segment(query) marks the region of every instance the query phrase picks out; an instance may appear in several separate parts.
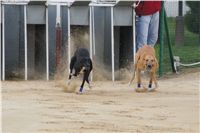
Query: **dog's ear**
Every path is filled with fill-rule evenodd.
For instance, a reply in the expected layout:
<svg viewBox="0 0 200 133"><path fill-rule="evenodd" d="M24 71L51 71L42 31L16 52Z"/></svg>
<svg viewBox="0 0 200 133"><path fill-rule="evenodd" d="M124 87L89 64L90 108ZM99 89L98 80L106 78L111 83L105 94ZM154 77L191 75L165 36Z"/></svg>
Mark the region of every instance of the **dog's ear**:
<svg viewBox="0 0 200 133"><path fill-rule="evenodd" d="M157 57L154 57L155 61L155 67L158 68L159 66L158 62L156 58Z"/></svg>
<svg viewBox="0 0 200 133"><path fill-rule="evenodd" d="M135 63L137 63L140 59L141 58L139 54L137 53L135 56Z"/></svg>
<svg viewBox="0 0 200 133"><path fill-rule="evenodd" d="M72 70L73 69L76 62L76 57L74 55L71 59L70 64L70 69Z"/></svg>

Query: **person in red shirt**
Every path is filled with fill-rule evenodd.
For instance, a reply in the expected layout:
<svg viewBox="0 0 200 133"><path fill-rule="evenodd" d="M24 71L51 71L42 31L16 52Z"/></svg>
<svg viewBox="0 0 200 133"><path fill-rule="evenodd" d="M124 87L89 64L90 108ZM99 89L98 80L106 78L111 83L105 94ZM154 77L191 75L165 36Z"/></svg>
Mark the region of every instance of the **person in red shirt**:
<svg viewBox="0 0 200 133"><path fill-rule="evenodd" d="M157 41L158 37L159 19L159 12L161 8L161 1L139 1L137 2L136 3L135 11L136 13L136 44L137 50L142 47L145 45L143 44L147 44L153 47Z"/></svg>

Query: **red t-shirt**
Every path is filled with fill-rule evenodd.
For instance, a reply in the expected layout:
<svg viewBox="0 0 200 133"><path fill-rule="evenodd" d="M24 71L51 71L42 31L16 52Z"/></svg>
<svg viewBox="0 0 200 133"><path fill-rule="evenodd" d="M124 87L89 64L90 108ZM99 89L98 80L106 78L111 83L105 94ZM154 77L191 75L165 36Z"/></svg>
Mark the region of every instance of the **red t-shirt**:
<svg viewBox="0 0 200 133"><path fill-rule="evenodd" d="M139 5L135 8L136 14L139 15L150 15L155 13L161 9L161 1L140 1Z"/></svg>

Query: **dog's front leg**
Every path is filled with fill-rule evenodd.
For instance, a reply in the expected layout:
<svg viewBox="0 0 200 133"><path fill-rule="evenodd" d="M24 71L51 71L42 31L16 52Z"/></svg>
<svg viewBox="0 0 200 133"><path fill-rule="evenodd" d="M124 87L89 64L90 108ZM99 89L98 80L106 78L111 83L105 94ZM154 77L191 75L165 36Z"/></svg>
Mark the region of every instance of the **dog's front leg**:
<svg viewBox="0 0 200 133"><path fill-rule="evenodd" d="M153 80L155 84L155 89L158 88L158 84L156 78L156 74L154 72L153 76Z"/></svg>
<svg viewBox="0 0 200 133"><path fill-rule="evenodd" d="M142 87L141 74L141 70L138 70L137 68L136 72L137 80L137 85L136 92L145 92L148 90L146 88Z"/></svg>
<svg viewBox="0 0 200 133"><path fill-rule="evenodd" d="M76 57L74 55L71 59L70 64L70 73L68 79L68 84L70 84L70 81L73 75L73 69L76 61Z"/></svg>
<svg viewBox="0 0 200 133"><path fill-rule="evenodd" d="M68 79L70 80L73 75L72 72L72 70L70 70L70 73Z"/></svg>
<svg viewBox="0 0 200 133"><path fill-rule="evenodd" d="M84 84L87 78L87 72L84 72L83 80L81 85L80 88L79 92L82 93L83 91Z"/></svg>
<svg viewBox="0 0 200 133"><path fill-rule="evenodd" d="M73 76L72 71L72 69L70 69L70 72L67 83L69 86L72 76Z"/></svg>
<svg viewBox="0 0 200 133"><path fill-rule="evenodd" d="M88 83L90 90L91 88L91 87L89 79L89 75L88 73L86 77L86 82Z"/></svg>
<svg viewBox="0 0 200 133"><path fill-rule="evenodd" d="M154 75L154 72L152 72L150 73L150 77L149 86L147 87L152 88L152 84Z"/></svg>
<svg viewBox="0 0 200 133"><path fill-rule="evenodd" d="M153 76L153 72L150 72L149 75L150 78L148 87L148 91L151 91L152 89Z"/></svg>
<svg viewBox="0 0 200 133"><path fill-rule="evenodd" d="M72 76L71 73L70 73L67 83L69 85L71 81Z"/></svg>
<svg viewBox="0 0 200 133"><path fill-rule="evenodd" d="M90 72L87 72L86 79L87 84L88 83L90 90L92 87L89 81L89 76Z"/></svg>
<svg viewBox="0 0 200 133"><path fill-rule="evenodd" d="M155 90L158 86L157 81L155 77L156 73L155 75L155 72L151 72L150 75L150 79L148 89L148 91L155 91ZM153 80L155 84L155 88L152 88L152 84Z"/></svg>
<svg viewBox="0 0 200 133"><path fill-rule="evenodd" d="M137 88L141 88L141 70L137 69L136 71L137 79Z"/></svg>
<svg viewBox="0 0 200 133"><path fill-rule="evenodd" d="M72 77L73 76L71 72L70 73L68 79L68 81L70 81Z"/></svg>

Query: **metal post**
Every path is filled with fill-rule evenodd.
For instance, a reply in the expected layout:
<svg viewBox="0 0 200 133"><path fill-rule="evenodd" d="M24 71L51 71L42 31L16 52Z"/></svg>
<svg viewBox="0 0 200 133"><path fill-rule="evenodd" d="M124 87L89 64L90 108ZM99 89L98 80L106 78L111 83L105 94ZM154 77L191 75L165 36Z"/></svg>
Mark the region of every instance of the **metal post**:
<svg viewBox="0 0 200 133"><path fill-rule="evenodd" d="M178 4L179 5L178 10L179 16L183 16L183 1L179 1Z"/></svg>
<svg viewBox="0 0 200 133"><path fill-rule="evenodd" d="M93 26L92 25L92 7L90 5L90 15L89 13L90 17L90 26L89 24L90 31L89 29L90 34L89 32L90 38L90 57L92 60L93 55L92 57L92 38L93 40L92 35L93 37L92 30Z"/></svg>
<svg viewBox="0 0 200 133"><path fill-rule="evenodd" d="M61 40L62 42L61 37L61 33L62 33L61 29L61 25L60 21L61 23L60 19L61 21L60 17L61 19L60 14L60 4L58 4L56 10L57 8L56 23L56 78L59 79L60 79L61 69Z"/></svg>
<svg viewBox="0 0 200 133"><path fill-rule="evenodd" d="M92 45L93 43L92 38L93 40L93 35L92 30L93 32L92 18L93 18L92 13L92 6L90 6L90 10L89 8L90 12L90 15L89 13L90 17L89 18L90 22L89 29L90 43L90 57L92 61L93 59L93 49ZM91 82L93 79L93 74L91 71Z"/></svg>
<svg viewBox="0 0 200 133"><path fill-rule="evenodd" d="M178 4L178 12L179 16L176 17L176 22L175 37L175 44L178 45L183 45L184 43L184 24L183 9L183 1L179 1Z"/></svg>
<svg viewBox="0 0 200 133"><path fill-rule="evenodd" d="M200 1L199 3L199 45L200 43Z"/></svg>
<svg viewBox="0 0 200 133"><path fill-rule="evenodd" d="M59 25L61 21L60 12L60 4L57 4L56 7L56 24L58 24L59 22Z"/></svg>
<svg viewBox="0 0 200 133"><path fill-rule="evenodd" d="M95 28L94 15L94 7L92 5L92 19L91 17L92 21L92 32L93 40L92 44L93 42L93 46L94 56L96 54L96 50L95 37Z"/></svg>
<svg viewBox="0 0 200 133"><path fill-rule="evenodd" d="M49 37L48 24L48 7L46 7L46 79L48 82L49 78Z"/></svg>
<svg viewBox="0 0 200 133"><path fill-rule="evenodd" d="M2 7L2 34L3 32L2 37L2 79L4 82L5 78L5 8L4 10L5 6L3 4Z"/></svg>
<svg viewBox="0 0 200 133"><path fill-rule="evenodd" d="M162 7L160 15L160 32L159 37L160 35L159 39L160 37L160 44L159 59L159 75L161 78L163 71L163 53L164 39L164 3L162 0Z"/></svg>
<svg viewBox="0 0 200 133"><path fill-rule="evenodd" d="M70 74L70 67L71 53L71 42L70 29L70 7L68 7L68 74Z"/></svg>
<svg viewBox="0 0 200 133"><path fill-rule="evenodd" d="M1 60L2 56L2 50L1 37L2 32L1 29L1 22L2 24L1 18L2 20L1 11L1 0L0 2L0 80L2 80L2 72L1 74L2 68Z"/></svg>
<svg viewBox="0 0 200 133"><path fill-rule="evenodd" d="M59 23L57 23L56 28L56 72L58 77L56 78L60 78L59 75L60 77L61 71L61 28Z"/></svg>
<svg viewBox="0 0 200 133"><path fill-rule="evenodd" d="M169 50L170 58L172 70L175 74L176 71L174 65L174 59L172 58L174 58L172 50L171 42L169 32L167 21L166 13L164 9L164 20L166 33L168 42L168 46Z"/></svg>
<svg viewBox="0 0 200 133"><path fill-rule="evenodd" d="M136 32L135 27L136 29L135 24L135 10L133 7L133 62L135 65L135 61L136 47Z"/></svg>
<svg viewBox="0 0 200 133"><path fill-rule="evenodd" d="M2 59L1 61L2 55L1 57L2 51L1 53L2 49L1 36L2 31L1 30L1 26L2 20L1 22L2 19L1 12L2 14L1 9L2 9L1 6L1 0L0 2L0 80L2 80L2 75L1 70L2 72L2 64L1 63ZM2 87L0 90L0 99L1 97L0 103L1 108L2 106ZM0 123L0 132L2 132L2 123ZM0 112L0 116L2 119L2 108ZM1 88L1 84L0 82L0 86Z"/></svg>
<svg viewBox="0 0 200 133"><path fill-rule="evenodd" d="M111 43L112 57L112 80L114 83L115 79L115 73L113 72L115 72L114 68L115 70L114 65L114 30L113 17L113 6L111 6Z"/></svg>
<svg viewBox="0 0 200 133"><path fill-rule="evenodd" d="M26 10L27 12L26 8L26 5L24 5L24 32L25 46L25 80L27 80L27 17Z"/></svg>

